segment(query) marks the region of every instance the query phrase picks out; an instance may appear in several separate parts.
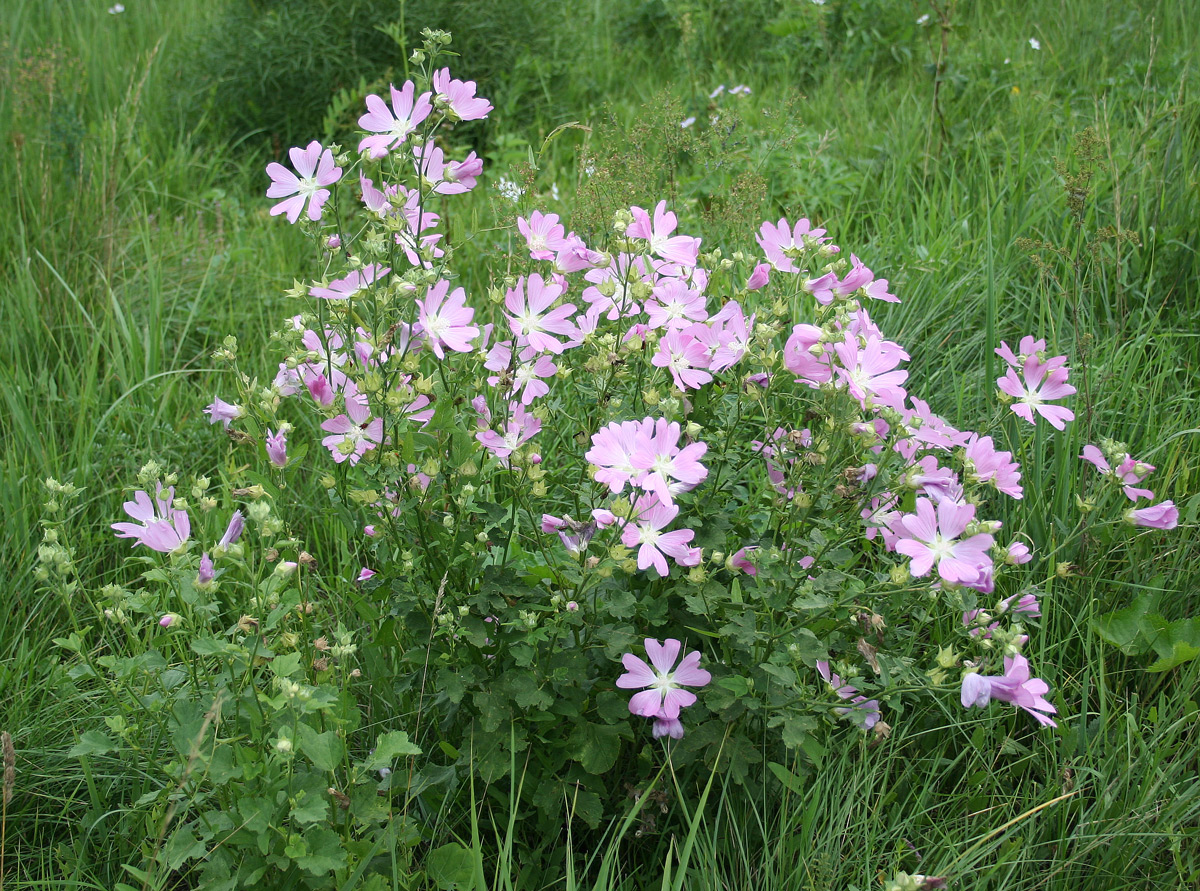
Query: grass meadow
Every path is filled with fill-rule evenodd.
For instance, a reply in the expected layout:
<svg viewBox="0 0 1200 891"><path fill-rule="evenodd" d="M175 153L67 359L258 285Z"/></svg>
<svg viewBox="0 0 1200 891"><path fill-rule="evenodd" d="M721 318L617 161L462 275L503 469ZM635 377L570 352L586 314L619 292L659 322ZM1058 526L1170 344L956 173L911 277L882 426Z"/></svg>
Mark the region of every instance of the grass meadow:
<svg viewBox="0 0 1200 891"><path fill-rule="evenodd" d="M15 746L15 778L4 814L3 889L190 888L195 877L140 872L155 846L155 827L128 815L165 781L146 762L69 752L115 708L102 687L77 682L59 638L96 621L87 593L130 576L128 545L109 531L136 471L148 460L227 482L243 479L246 457L201 412L229 378L210 356L228 333L238 337L240 366L269 376L280 360L269 335L290 309L284 292L311 262L311 245L267 210L265 164L309 139L335 139L361 106L356 89L403 76L404 58L394 47L390 70L364 71L370 29L340 75L328 57L343 44L277 24L289 9L455 30L459 69L497 106L470 134L486 166L479 187L446 222L452 233L507 243L515 210L495 188L501 176L526 188L525 207L556 211L582 233L602 227L613 209L597 196L624 196L622 206L667 198L690 228L718 241L783 216L812 218L888 280L903 302L877 314L912 355L909 371L947 420L998 416L1012 440L1032 436L994 397L1002 365L991 346L1035 332L1072 361L1076 419L1062 435L1030 438L1023 471L1045 619L1031 646L1059 708L1059 728L1040 732L1020 711L986 720L954 703L899 717L891 737L874 745L844 727L813 770L767 772L750 791L717 780L701 799L682 794L668 829L636 834L618 819L584 849L567 822L560 835L528 848L501 805L444 829L477 854L479 871L458 885L416 867L370 886L347 871L335 887L875 889L900 872L944 877L959 889L1200 888L1200 411L1200 36L1192 5L1180 0L1027 0L909 2L742 0L547 2L417 4L246 4L258 21L290 40L236 68L236 40L258 47L238 4L129 0L120 13L103 0L7 0L0 12L0 134L4 148L0 257L0 724ZM1129 531L1104 516L1074 535L1090 470L1076 456L1105 437L1156 466L1154 491L1180 507L1177 529ZM67 599L35 582L46 476L84 488L70 521L81 588ZM356 555L314 472L293 484L309 550L331 576L357 573ZM461 270L468 293L483 292L498 274L480 261ZM326 92L300 97L306 64ZM238 115L254 110L273 124L250 129ZM1153 629L1172 623L1179 635L1164 643ZM745 82L750 95L709 94Z"/></svg>

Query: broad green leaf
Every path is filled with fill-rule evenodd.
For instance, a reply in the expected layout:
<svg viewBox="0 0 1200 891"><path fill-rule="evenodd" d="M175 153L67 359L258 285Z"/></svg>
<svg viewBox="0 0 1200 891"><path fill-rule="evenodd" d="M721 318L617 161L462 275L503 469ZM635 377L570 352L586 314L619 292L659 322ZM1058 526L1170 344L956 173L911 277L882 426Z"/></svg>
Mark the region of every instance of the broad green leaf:
<svg viewBox="0 0 1200 891"><path fill-rule="evenodd" d="M420 748L409 741L407 733L400 731L390 731L379 736L373 753L362 763L365 770L378 770L384 768L391 768L396 759L408 756L419 756L421 752Z"/></svg>
<svg viewBox="0 0 1200 891"><path fill-rule="evenodd" d="M347 862L346 853L341 846L341 838L329 828L316 827L308 830L304 836L306 852L300 856L295 857L296 865L314 875L319 876L345 867Z"/></svg>
<svg viewBox="0 0 1200 891"><path fill-rule="evenodd" d="M307 724L299 723L299 750L321 771L333 771L341 764L344 753L344 744L335 731L317 732Z"/></svg>
<svg viewBox="0 0 1200 891"><path fill-rule="evenodd" d="M68 756L75 757L106 754L118 748L117 744L107 735L99 731L86 731L80 737L80 741L68 751Z"/></svg>
<svg viewBox="0 0 1200 891"><path fill-rule="evenodd" d="M456 843L449 843L431 851L425 864L428 877L434 882L439 891L454 891L467 888L473 883L475 868L475 857L472 851Z"/></svg>
<svg viewBox="0 0 1200 891"><path fill-rule="evenodd" d="M615 763L620 751L621 739L619 725L602 725L588 722L577 725L570 738L570 746L574 753L574 759L580 762L587 772L597 775L607 772Z"/></svg>

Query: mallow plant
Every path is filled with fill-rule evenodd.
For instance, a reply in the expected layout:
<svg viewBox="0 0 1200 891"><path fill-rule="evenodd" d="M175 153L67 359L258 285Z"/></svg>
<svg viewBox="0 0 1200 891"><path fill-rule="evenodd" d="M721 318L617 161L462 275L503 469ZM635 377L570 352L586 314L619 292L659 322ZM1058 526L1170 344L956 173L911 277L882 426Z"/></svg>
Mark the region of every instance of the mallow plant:
<svg viewBox="0 0 1200 891"><path fill-rule="evenodd" d="M411 79L367 100L357 144L298 147L267 169L272 213L309 235L318 261L288 291L296 309L280 321L278 369L242 368L233 337L216 354L230 364L228 391L205 410L260 467L249 486L213 493L201 478L187 491L163 468L147 467L114 528L146 568L136 585L103 589L91 625L65 642L80 656L79 673L109 688L125 710L79 744L81 758L129 747L162 764L163 787L139 801L162 836L144 846L157 869L195 869L216 887L253 886L269 869L287 869L314 887L395 868L394 849L438 851L440 816L482 783L529 820L532 839L555 834L565 818L596 829L668 763L746 783L770 760L819 763L825 750L859 739L878 747L921 699L1051 731L1073 710L1057 696L1028 643L1045 608L1034 581L1055 566L1022 526L1021 458L1036 426L1063 430L1073 419L1069 362L1033 335L995 348L1008 367L997 383L997 413L970 430L948 423L904 367L910 356L872 316L901 298L863 261L806 218L770 220L730 248L706 245L666 202L618 209L609 231L578 234L556 212L519 206L508 250L473 233L452 244L442 223L465 193L484 188L483 161L454 144L455 124L487 117L493 106L441 61L448 35L428 31ZM357 563L326 568L302 550L303 505L289 500L296 474L318 475ZM1140 485L1152 469L1105 442L1082 456L1131 500L1151 497ZM48 584L70 576L56 523L49 523L42 567ZM1178 515L1169 501L1127 511L1130 524L1170 528ZM457 273L473 252L492 280L475 287Z"/></svg>

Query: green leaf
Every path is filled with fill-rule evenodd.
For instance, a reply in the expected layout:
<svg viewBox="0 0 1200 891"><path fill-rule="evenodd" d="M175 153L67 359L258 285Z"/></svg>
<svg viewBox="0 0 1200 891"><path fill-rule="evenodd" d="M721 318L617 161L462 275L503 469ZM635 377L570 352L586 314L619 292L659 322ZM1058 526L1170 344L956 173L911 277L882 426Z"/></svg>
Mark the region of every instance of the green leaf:
<svg viewBox="0 0 1200 891"><path fill-rule="evenodd" d="M418 756L422 754L421 749L410 741L407 733L400 731L390 731L379 736L374 751L363 764L365 770L378 770L384 768L390 768L397 758L409 756Z"/></svg>
<svg viewBox="0 0 1200 891"><path fill-rule="evenodd" d="M236 654L244 651L242 647L229 642L210 637L208 638L198 638L191 641L191 648L195 654L202 656L212 656Z"/></svg>
<svg viewBox="0 0 1200 891"><path fill-rule="evenodd" d="M301 655L299 651L275 656L270 663L271 671L278 677L289 677L295 674L300 668Z"/></svg>
<svg viewBox="0 0 1200 891"><path fill-rule="evenodd" d="M799 656L805 663L814 663L820 660L828 660L828 654L825 646L812 631L806 628L799 628L794 633L793 643L799 648Z"/></svg>
<svg viewBox="0 0 1200 891"><path fill-rule="evenodd" d="M601 725L588 722L577 725L570 738L569 746L575 753L573 757L580 763L587 772L597 775L607 772L615 763L620 751L621 738L619 725Z"/></svg>
<svg viewBox="0 0 1200 891"><path fill-rule="evenodd" d="M440 891L452 891L469 887L473 883L475 868L475 859L472 851L456 843L449 843L431 851L426 862L426 870L429 877Z"/></svg>
<svg viewBox="0 0 1200 891"><path fill-rule="evenodd" d="M1105 642L1120 649L1124 654L1134 656L1144 654L1150 646L1139 634L1143 621L1156 606L1157 596L1150 594L1142 594L1133 604L1126 608L1105 614L1092 621L1092 628Z"/></svg>
<svg viewBox="0 0 1200 891"><path fill-rule="evenodd" d="M307 724L301 723L298 728L299 732L299 746L302 753L307 756L314 766L323 771L334 771L340 764L344 754L344 744L335 731L317 732Z"/></svg>
<svg viewBox="0 0 1200 891"><path fill-rule="evenodd" d="M207 852L206 845L197 838L190 824L185 824L177 829L170 837L164 847L162 855L166 862L167 868L173 871L179 869L187 860L204 857Z"/></svg>
<svg viewBox="0 0 1200 891"><path fill-rule="evenodd" d="M1173 642L1169 653L1163 655L1159 649L1160 658L1147 667L1146 671L1155 673L1169 670L1200 656L1200 647L1178 640Z"/></svg>
<svg viewBox="0 0 1200 891"><path fill-rule="evenodd" d="M117 744L107 735L98 731L87 731L80 736L80 741L68 751L68 756L77 757L106 754L117 749Z"/></svg>
<svg viewBox="0 0 1200 891"><path fill-rule="evenodd" d="M299 824L308 824L322 822L328 818L329 801L323 796L315 795L302 790L297 796L295 804L291 808L289 813L292 819Z"/></svg>
<svg viewBox="0 0 1200 891"><path fill-rule="evenodd" d="M346 854L341 845L341 838L334 832L327 828L318 827L310 829L304 835L306 852L294 858L297 866L308 871L318 877L334 870L345 868L347 861Z"/></svg>

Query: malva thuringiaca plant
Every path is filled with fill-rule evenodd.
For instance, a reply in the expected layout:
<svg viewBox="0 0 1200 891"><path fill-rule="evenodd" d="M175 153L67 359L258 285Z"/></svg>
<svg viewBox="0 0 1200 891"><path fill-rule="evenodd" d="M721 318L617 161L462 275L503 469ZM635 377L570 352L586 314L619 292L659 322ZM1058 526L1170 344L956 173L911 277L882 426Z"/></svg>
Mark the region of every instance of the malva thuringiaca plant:
<svg viewBox="0 0 1200 891"><path fill-rule="evenodd" d="M1001 413L989 434L955 428L919 397L904 351L871 317L878 305L898 302L888 283L808 220L764 222L754 239L761 251L707 249L666 203L617 211L610 231L577 235L555 213L521 208L507 251L475 236L453 245L439 225L461 194L482 187L483 161L453 148L454 124L486 117L493 106L436 61L449 37L428 31L417 78L367 100L356 152L315 142L268 166L272 211L311 236L321 265L289 291L297 308L276 335L286 354L268 385L239 365L233 337L217 354L235 368L236 403L215 399L206 412L263 465L253 485L218 495L199 477L184 500L174 476L148 466L117 530L147 565L142 589L105 588L100 606L105 646L135 655L94 657L81 628L68 642L86 675L138 699L102 733L86 734L78 754L169 743L164 790L145 799L162 831L153 855L169 870L200 863L207 879L251 887L268 869L295 868L314 880L370 860L387 825L392 843L438 845L423 815L464 794L458 771L491 784L515 771L541 830L561 826L563 810L593 828L626 806L625 784L647 784L666 758L677 771L697 762L742 783L777 749L815 760L842 735L885 739L911 699L930 697L1006 718L992 700L1015 706L1049 729L1071 703L1058 701L1024 650L1043 608L1032 569L1053 565L1019 526L988 519L1000 498L1021 502L1020 440L1003 450ZM998 390L1023 424L1063 428L1072 418L1068 362L1031 336L995 351L1009 365ZM325 571L304 551L286 480L298 473L318 474L360 560L350 572ZM1131 499L1150 495L1137 487L1152 469L1109 442L1082 455ZM42 577L60 585L72 566L54 521L48 524ZM493 279L486 288L467 288L455 262L467 251L483 251ZM1170 529L1178 513L1170 502L1130 511L1130 523Z"/></svg>

